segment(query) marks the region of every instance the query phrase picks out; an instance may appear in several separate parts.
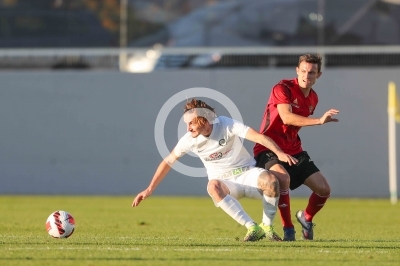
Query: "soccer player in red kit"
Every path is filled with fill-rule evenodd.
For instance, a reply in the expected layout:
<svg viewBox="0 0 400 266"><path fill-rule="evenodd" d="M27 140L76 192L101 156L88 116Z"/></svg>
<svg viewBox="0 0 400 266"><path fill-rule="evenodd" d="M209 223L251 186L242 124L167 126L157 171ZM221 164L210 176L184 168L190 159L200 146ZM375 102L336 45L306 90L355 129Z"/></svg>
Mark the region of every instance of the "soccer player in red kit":
<svg viewBox="0 0 400 266"><path fill-rule="evenodd" d="M301 224L303 239L313 240L313 224L312 220L315 215L324 205L330 195L330 187L326 179L311 159L307 152L303 150L301 140L298 133L302 126L309 126L322 125L329 122L339 122L334 116L340 112L335 109L329 109L321 118L311 118L318 103L318 96L312 88L318 78L322 75L321 68L322 57L318 55L306 54L299 57L299 61L296 69L297 77L289 80L282 80L272 88L271 94L266 106L260 129L261 133L274 140L279 147L286 153L298 159L297 164L291 166L278 160L276 155L265 147L259 144L254 145L254 156L257 162L257 166L269 170L278 178L280 185L280 197L278 205L280 211L284 234L283 241L295 241L295 231L291 218L289 188L293 190L304 184L313 190L305 209L296 212L296 219Z"/></svg>

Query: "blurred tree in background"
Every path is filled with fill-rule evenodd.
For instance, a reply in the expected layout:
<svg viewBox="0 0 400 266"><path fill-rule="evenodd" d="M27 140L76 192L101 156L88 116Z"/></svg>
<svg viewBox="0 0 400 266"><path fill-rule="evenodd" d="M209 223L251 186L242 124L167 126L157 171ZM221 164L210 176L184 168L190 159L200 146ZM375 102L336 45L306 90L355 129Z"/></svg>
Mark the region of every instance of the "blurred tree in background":
<svg viewBox="0 0 400 266"><path fill-rule="evenodd" d="M99 18L104 28L116 34L119 30L120 12L120 1L118 0L76 0L74 1L83 2L85 6L95 13Z"/></svg>
<svg viewBox="0 0 400 266"><path fill-rule="evenodd" d="M0 36L0 40L12 36L16 35L12 33L25 26L20 23L22 21L42 21L41 24L49 24L47 20L40 17L45 16L49 17L51 15L60 17L62 15L68 21L63 23L69 25L43 25L43 31L47 31L47 35L50 36L62 32L66 35L70 32L76 32L81 31L75 27L89 27L85 25L79 25L80 22L74 21L79 12L84 16L90 12L98 19L98 24L111 35L113 40L106 46L119 46L120 16L120 0L42 0L38 1L28 0L0 0ZM128 31L127 35L128 43L134 40L157 31L164 27L162 24L140 19L135 14L133 7L129 7L127 11L128 15L127 27ZM33 26L26 25L24 29L25 36L32 36L39 33ZM60 27L67 27L70 31L59 31ZM5 47L8 45L0 43L0 47ZM51 46L43 42L43 47ZM12 46L17 47L14 39ZM44 32L40 32L42 37ZM53 18L54 23L57 24ZM96 42L96 40L91 41Z"/></svg>

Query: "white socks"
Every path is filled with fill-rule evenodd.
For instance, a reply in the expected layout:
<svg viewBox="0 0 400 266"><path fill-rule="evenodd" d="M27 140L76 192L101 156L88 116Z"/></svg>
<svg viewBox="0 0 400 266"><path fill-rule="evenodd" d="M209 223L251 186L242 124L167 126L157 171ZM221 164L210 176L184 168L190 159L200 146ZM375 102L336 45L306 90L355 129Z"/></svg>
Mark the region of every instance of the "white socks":
<svg viewBox="0 0 400 266"><path fill-rule="evenodd" d="M275 217L277 210L277 206L279 201L279 197L274 198L263 195L263 201L262 199L263 205L263 224L269 226L269 225L273 225L273 221Z"/></svg>
<svg viewBox="0 0 400 266"><path fill-rule="evenodd" d="M233 197L229 195L228 195L223 199L217 203L219 207L223 210L236 221L240 224L246 226L247 229L251 226L255 225L255 223L250 217L244 210L240 203ZM275 216L276 210L276 205L274 214ZM269 198L272 199L276 199L274 198ZM265 206L264 209L266 209Z"/></svg>
<svg viewBox="0 0 400 266"><path fill-rule="evenodd" d="M240 224L246 226L246 229L256 224L244 210L240 203L236 199L229 195L228 195L223 199L217 203L219 207L223 210L236 221ZM273 225L273 221L275 217L277 211L277 207L279 199L279 197L274 198L263 195L263 218L262 220L264 225Z"/></svg>

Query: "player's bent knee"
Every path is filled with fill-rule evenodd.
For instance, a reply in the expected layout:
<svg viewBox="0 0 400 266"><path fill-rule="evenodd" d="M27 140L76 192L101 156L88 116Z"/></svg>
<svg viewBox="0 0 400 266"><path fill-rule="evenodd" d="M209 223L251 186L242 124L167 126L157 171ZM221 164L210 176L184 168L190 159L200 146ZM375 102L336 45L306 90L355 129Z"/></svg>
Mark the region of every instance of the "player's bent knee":
<svg viewBox="0 0 400 266"><path fill-rule="evenodd" d="M289 174L276 171L272 170L269 171L278 179L279 183L281 189L288 189L290 184L290 178Z"/></svg>
<svg viewBox="0 0 400 266"><path fill-rule="evenodd" d="M210 194L215 193L218 189L218 181L216 180L210 180L207 185L207 190Z"/></svg>
<svg viewBox="0 0 400 266"><path fill-rule="evenodd" d="M273 194L268 196L278 196L279 194L279 181L272 173L268 172L265 172L261 174L258 179L258 188L261 189L264 193L271 194L271 193Z"/></svg>
<svg viewBox="0 0 400 266"><path fill-rule="evenodd" d="M280 187L283 189L283 188L288 189L290 185L290 176L285 174L284 175L280 174L282 175L277 176L277 178L279 182Z"/></svg>
<svg viewBox="0 0 400 266"><path fill-rule="evenodd" d="M225 189L223 183L218 180L211 180L208 182L207 189L207 190L211 197L216 198L218 198L226 196L230 192Z"/></svg>
<svg viewBox="0 0 400 266"><path fill-rule="evenodd" d="M321 189L320 195L323 196L329 196L331 192L330 187L328 187L324 188L322 191Z"/></svg>
<svg viewBox="0 0 400 266"><path fill-rule="evenodd" d="M328 186L330 185L324 185L326 186L319 187L315 193L322 197L326 197L330 195L331 191L330 187Z"/></svg>

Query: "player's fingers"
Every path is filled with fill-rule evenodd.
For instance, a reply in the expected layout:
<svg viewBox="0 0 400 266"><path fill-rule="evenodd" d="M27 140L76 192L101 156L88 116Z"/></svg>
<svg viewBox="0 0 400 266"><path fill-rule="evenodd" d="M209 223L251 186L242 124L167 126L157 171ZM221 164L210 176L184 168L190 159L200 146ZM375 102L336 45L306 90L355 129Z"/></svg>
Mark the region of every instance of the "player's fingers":
<svg viewBox="0 0 400 266"><path fill-rule="evenodd" d="M132 207L134 207L138 206L142 199L141 197L136 197L133 202L132 205Z"/></svg>
<svg viewBox="0 0 400 266"><path fill-rule="evenodd" d="M295 159L289 155L288 155L286 159L286 161L290 166L296 163L295 162L293 159Z"/></svg>
<svg viewBox="0 0 400 266"><path fill-rule="evenodd" d="M328 112L327 111L325 115L327 116L325 117L330 117L336 114L334 113L329 111Z"/></svg>
<svg viewBox="0 0 400 266"><path fill-rule="evenodd" d="M339 111L335 110L331 110L330 113L331 115L335 115L339 113Z"/></svg>

